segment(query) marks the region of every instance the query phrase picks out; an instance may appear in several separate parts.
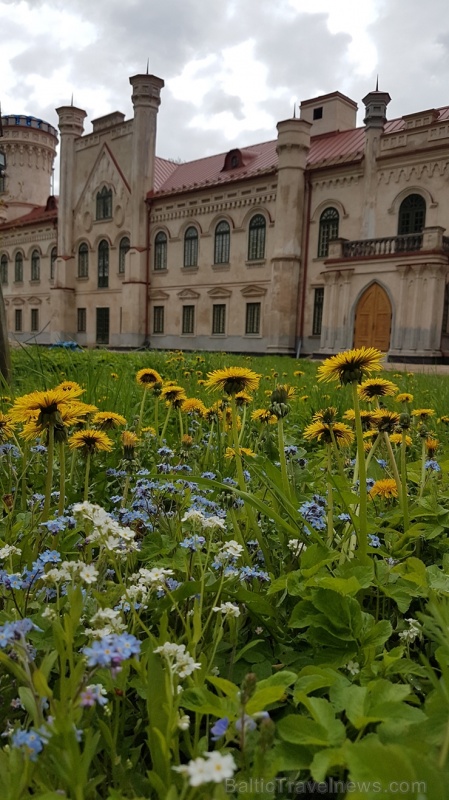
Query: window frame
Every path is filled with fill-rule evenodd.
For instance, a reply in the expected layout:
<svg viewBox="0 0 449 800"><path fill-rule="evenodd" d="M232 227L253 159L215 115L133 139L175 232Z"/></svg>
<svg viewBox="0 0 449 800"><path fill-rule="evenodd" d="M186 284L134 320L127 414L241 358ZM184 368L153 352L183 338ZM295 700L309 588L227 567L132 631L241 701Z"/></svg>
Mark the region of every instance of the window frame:
<svg viewBox="0 0 449 800"><path fill-rule="evenodd" d="M23 254L19 251L15 256L14 264L15 268L14 275L14 283L23 283Z"/></svg>
<svg viewBox="0 0 449 800"><path fill-rule="evenodd" d="M38 250L34 249L31 256L31 267L30 278L31 282L40 282L40 254Z"/></svg>
<svg viewBox="0 0 449 800"><path fill-rule="evenodd" d="M50 281L54 281L55 277L55 265L57 258L57 249L58 248L54 247L51 249L50 258Z"/></svg>
<svg viewBox="0 0 449 800"><path fill-rule="evenodd" d="M104 185L100 191L96 194L96 221L103 220L112 219L112 189Z"/></svg>
<svg viewBox="0 0 449 800"><path fill-rule="evenodd" d="M257 213L251 219L248 228L248 244L247 261L259 261L265 259L266 235L266 220L263 214Z"/></svg>
<svg viewBox="0 0 449 800"><path fill-rule="evenodd" d="M31 308L30 311L30 331L33 333L37 333L39 330L39 309L37 308Z"/></svg>
<svg viewBox="0 0 449 800"><path fill-rule="evenodd" d="M324 258L328 257L329 246L329 242L339 237L340 214L334 206L329 206L321 212L319 223L318 245L317 254L317 258Z"/></svg>
<svg viewBox="0 0 449 800"><path fill-rule="evenodd" d="M3 254L0 258L0 279L1 285L7 285L8 283L9 260L7 254Z"/></svg>
<svg viewBox="0 0 449 800"><path fill-rule="evenodd" d="M22 332L23 330L23 318L22 309L20 308L16 308L15 311L15 315L14 320L15 324L14 331L18 333Z"/></svg>
<svg viewBox="0 0 449 800"><path fill-rule="evenodd" d="M212 306L212 328L211 335L216 336L220 336L226 335L226 312L227 310L226 303L214 303Z"/></svg>
<svg viewBox="0 0 449 800"><path fill-rule="evenodd" d="M106 239L102 239L98 244L97 253L97 287L102 289L109 288L109 256L110 250L109 243Z"/></svg>
<svg viewBox="0 0 449 800"><path fill-rule="evenodd" d="M229 222L226 220L222 220L216 224L214 235L214 265L228 265L230 262L230 242L231 228Z"/></svg>
<svg viewBox="0 0 449 800"><path fill-rule="evenodd" d="M154 258L153 267L154 271L162 271L167 270L168 240L167 234L163 231L159 231L154 238Z"/></svg>
<svg viewBox="0 0 449 800"><path fill-rule="evenodd" d="M261 301L246 303L245 327L245 336L260 336L261 328Z"/></svg>
<svg viewBox="0 0 449 800"><path fill-rule="evenodd" d="M398 221L397 236L408 235L417 235L421 234L425 225L427 209L427 205L425 199L419 194L415 193L408 194L401 202L398 212ZM413 202L417 204L413 208ZM412 206L409 208L406 206Z"/></svg>
<svg viewBox="0 0 449 800"><path fill-rule="evenodd" d="M182 326L181 331L182 335L195 335L195 305L188 304L182 306Z"/></svg>
<svg viewBox="0 0 449 800"><path fill-rule="evenodd" d="M153 335L159 335L164 334L165 330L165 305L159 305L157 306L153 306Z"/></svg>
<svg viewBox="0 0 449 800"><path fill-rule="evenodd" d="M312 323L312 336L321 336L322 328L322 322L324 303L324 286L314 288L313 312Z"/></svg>
<svg viewBox="0 0 449 800"><path fill-rule="evenodd" d="M77 333L87 333L87 307L77 307Z"/></svg>
<svg viewBox="0 0 449 800"><path fill-rule="evenodd" d="M128 236L125 236L121 238L119 245L119 256L118 273L122 275L125 274L125 265L126 255L130 249L130 240Z"/></svg>
<svg viewBox="0 0 449 800"><path fill-rule="evenodd" d="M198 266L199 244L199 237L197 228L194 226L189 226L186 230L184 236L184 247L183 268L194 268Z"/></svg>
<svg viewBox="0 0 449 800"><path fill-rule="evenodd" d="M81 242L78 248L78 269L77 278L89 278L89 245L85 242Z"/></svg>
<svg viewBox="0 0 449 800"><path fill-rule="evenodd" d="M110 335L110 307L96 307L96 344L103 345L109 345ZM104 315L104 328L105 332L102 337L100 330L100 317ZM105 312L104 314L100 314L100 312Z"/></svg>

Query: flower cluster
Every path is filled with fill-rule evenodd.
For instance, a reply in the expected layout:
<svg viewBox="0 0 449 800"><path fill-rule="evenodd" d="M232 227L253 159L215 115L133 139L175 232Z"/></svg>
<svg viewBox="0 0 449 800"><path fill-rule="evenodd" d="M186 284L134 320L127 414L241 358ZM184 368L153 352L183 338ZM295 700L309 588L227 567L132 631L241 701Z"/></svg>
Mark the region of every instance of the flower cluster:
<svg viewBox="0 0 449 800"><path fill-rule="evenodd" d="M166 661L172 675L176 675L182 679L189 676L196 670L201 668L201 664L195 661L186 650L185 645L180 645L173 643L168 642L156 648L153 652L160 654Z"/></svg>

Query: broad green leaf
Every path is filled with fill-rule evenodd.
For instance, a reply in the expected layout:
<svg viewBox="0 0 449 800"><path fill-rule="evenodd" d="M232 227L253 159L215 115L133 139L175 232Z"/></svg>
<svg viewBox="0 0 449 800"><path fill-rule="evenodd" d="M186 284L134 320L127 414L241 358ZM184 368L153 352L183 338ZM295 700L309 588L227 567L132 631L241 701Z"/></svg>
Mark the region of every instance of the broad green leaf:
<svg viewBox="0 0 449 800"><path fill-rule="evenodd" d="M288 715L279 721L277 728L278 733L283 740L293 744L312 746L326 747L330 744L327 730L316 722L307 717L298 715Z"/></svg>

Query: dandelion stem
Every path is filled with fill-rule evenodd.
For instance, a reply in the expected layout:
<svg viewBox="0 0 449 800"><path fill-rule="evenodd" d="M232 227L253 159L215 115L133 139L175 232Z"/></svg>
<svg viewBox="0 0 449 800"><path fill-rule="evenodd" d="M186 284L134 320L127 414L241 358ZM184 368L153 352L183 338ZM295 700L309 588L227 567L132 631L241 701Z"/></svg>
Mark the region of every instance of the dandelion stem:
<svg viewBox="0 0 449 800"><path fill-rule="evenodd" d="M50 423L48 430L47 461L47 470L45 490L45 499L42 517L42 521L47 521L49 516L52 486L53 476L54 446L54 424Z"/></svg>
<svg viewBox="0 0 449 800"><path fill-rule="evenodd" d="M421 475L419 495L420 499L422 497L424 490L426 474L425 462L426 460L426 444L425 439L423 436L422 443L421 468Z"/></svg>
<svg viewBox="0 0 449 800"><path fill-rule="evenodd" d="M161 433L159 443L162 444L164 439L169 419L171 412L171 408L172 408L171 404L169 404L166 416Z"/></svg>
<svg viewBox="0 0 449 800"><path fill-rule="evenodd" d="M141 429L143 420L144 408L146 399L147 391L144 387L142 399L140 406L139 416L137 425L136 432L139 436Z"/></svg>
<svg viewBox="0 0 449 800"><path fill-rule="evenodd" d="M88 450L86 458L85 476L84 487L84 501L88 501L89 489L89 478L91 458L91 454Z"/></svg>
<svg viewBox="0 0 449 800"><path fill-rule="evenodd" d="M60 490L58 508L58 513L60 517L63 513L65 504L65 488L66 466L65 446L64 442L60 442L59 447L60 476Z"/></svg>
<svg viewBox="0 0 449 800"><path fill-rule="evenodd" d="M331 545L333 540L334 534L333 509L333 486L330 480L330 477L332 473L332 445L330 442L327 446L327 498L328 502L327 513L327 529L328 533L327 540L328 545Z"/></svg>
<svg viewBox="0 0 449 800"><path fill-rule="evenodd" d="M408 531L409 523L408 505L407 488L407 481L406 458L406 430L402 430L401 455L401 467L402 489L402 499L404 526L404 532Z"/></svg>
<svg viewBox="0 0 449 800"><path fill-rule="evenodd" d="M290 485L288 476L285 452L284 436L283 421L282 417L278 417L278 437L279 457L281 469L282 482L288 498L290 501L291 497Z"/></svg>
<svg viewBox="0 0 449 800"><path fill-rule="evenodd" d="M394 478L396 482L398 493L403 512L404 512L404 507L401 481L397 464L396 460L389 437L388 433L384 430L384 439L389 457L390 462Z"/></svg>
<svg viewBox="0 0 449 800"><path fill-rule="evenodd" d="M367 501L366 478L366 466L365 462L363 434L358 393L357 390L357 382L353 380L352 385L355 420L356 437L360 479L359 482L359 500L358 519L359 523L358 538L359 556L361 561L366 563L368 561L367 550L368 545L367 530Z"/></svg>

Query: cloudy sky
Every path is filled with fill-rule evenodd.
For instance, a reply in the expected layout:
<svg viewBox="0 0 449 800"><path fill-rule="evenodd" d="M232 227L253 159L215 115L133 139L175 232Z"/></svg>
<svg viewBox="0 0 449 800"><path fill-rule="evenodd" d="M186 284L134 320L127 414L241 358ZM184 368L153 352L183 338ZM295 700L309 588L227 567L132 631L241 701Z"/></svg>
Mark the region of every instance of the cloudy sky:
<svg viewBox="0 0 449 800"><path fill-rule="evenodd" d="M276 122L291 115L296 102L338 89L360 103L379 75L379 88L390 92L389 117L449 104L449 18L447 0L249 0L47 0L0 0L0 100L3 113L26 113L57 125L56 106L70 103L73 92L74 104L88 111L88 120L117 109L132 116L129 76L144 71L149 57L150 71L166 80L159 113L157 151L160 156L185 160L276 137Z"/></svg>

